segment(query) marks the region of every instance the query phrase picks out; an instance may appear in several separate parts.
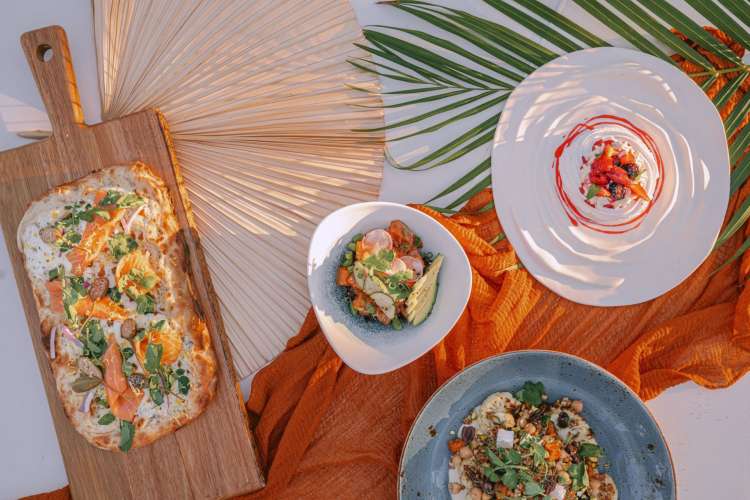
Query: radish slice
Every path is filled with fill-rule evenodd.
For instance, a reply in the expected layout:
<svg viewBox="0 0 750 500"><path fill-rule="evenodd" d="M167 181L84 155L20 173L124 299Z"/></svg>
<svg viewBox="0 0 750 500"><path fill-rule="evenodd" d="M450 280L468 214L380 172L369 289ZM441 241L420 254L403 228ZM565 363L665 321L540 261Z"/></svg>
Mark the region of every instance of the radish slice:
<svg viewBox="0 0 750 500"><path fill-rule="evenodd" d="M365 250L372 253L376 253L381 250L386 249L391 249L393 245L392 239L389 233L382 229L375 229L365 234L362 243Z"/></svg>
<svg viewBox="0 0 750 500"><path fill-rule="evenodd" d="M78 410L84 413L88 413L90 410L91 403L93 399L96 389L91 389L86 395L83 400L81 405Z"/></svg>
<svg viewBox="0 0 750 500"><path fill-rule="evenodd" d="M78 339L75 336L68 328L68 327L63 325L62 327L62 331L66 338L69 340L79 348L83 348L83 343Z"/></svg>
<svg viewBox="0 0 750 500"><path fill-rule="evenodd" d="M424 271L424 264L423 259L407 255L400 258L406 266L408 268L415 272L415 279L421 277Z"/></svg>
<svg viewBox="0 0 750 500"><path fill-rule="evenodd" d="M56 338L58 327L54 325L50 332L49 350L51 359L55 359L56 355Z"/></svg>
<svg viewBox="0 0 750 500"><path fill-rule="evenodd" d="M407 264L400 258L396 258L392 261L390 271L389 269L389 274L394 274L404 272L408 270Z"/></svg>

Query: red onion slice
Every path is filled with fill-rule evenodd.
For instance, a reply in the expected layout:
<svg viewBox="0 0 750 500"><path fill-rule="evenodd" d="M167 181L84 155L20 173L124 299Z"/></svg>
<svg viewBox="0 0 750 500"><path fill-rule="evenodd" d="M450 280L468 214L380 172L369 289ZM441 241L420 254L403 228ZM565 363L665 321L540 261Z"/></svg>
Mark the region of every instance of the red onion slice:
<svg viewBox="0 0 750 500"><path fill-rule="evenodd" d="M79 408L79 411L86 413L90 412L90 408L96 389L91 389L86 395Z"/></svg>
<svg viewBox="0 0 750 500"><path fill-rule="evenodd" d="M63 333L67 339L68 339L79 348L83 348L83 343L77 338L75 336L68 328L67 326L63 325L62 328Z"/></svg>
<svg viewBox="0 0 750 500"><path fill-rule="evenodd" d="M55 359L56 355L56 337L58 328L55 324L52 328L50 332L49 351L51 359Z"/></svg>

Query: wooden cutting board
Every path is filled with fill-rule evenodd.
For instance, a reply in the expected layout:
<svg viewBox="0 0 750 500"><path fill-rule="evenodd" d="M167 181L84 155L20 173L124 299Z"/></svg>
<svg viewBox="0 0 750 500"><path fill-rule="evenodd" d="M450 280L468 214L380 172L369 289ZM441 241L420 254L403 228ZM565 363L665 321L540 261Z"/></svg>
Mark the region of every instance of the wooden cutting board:
<svg viewBox="0 0 750 500"><path fill-rule="evenodd" d="M35 351L74 499L223 498L258 489L264 484L256 459L254 442L233 366L218 306L190 211L190 206L172 150L165 122L155 110L147 110L115 120L91 126L85 126L65 32L61 27L53 26L22 34L21 43L47 110L52 127L52 136L40 142L0 153L0 219L29 326ZM81 177L106 166L131 163L139 159L155 168L169 187L188 250L195 290L211 334L218 363L219 381L216 396L205 413L192 423L146 447L124 453L99 450L86 442L69 423L58 398L48 358L42 345L39 321L30 286L16 242L17 226L29 203L54 187Z"/></svg>

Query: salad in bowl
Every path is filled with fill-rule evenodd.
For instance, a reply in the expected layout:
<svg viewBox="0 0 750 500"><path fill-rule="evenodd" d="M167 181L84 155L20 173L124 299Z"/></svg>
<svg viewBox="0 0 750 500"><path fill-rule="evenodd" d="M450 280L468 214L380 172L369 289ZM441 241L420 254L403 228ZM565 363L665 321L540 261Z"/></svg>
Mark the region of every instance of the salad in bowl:
<svg viewBox="0 0 750 500"><path fill-rule="evenodd" d="M404 205L386 202L368 202L346 206L331 213L319 224L312 237L308 255L307 276L311 303L321 329L333 350L351 368L364 374L379 374L397 369L425 354L449 333L464 311L472 288L472 270L464 250L454 236L437 220L423 211Z"/></svg>
<svg viewBox="0 0 750 500"><path fill-rule="evenodd" d="M444 256L423 251L423 241L402 220L392 220L386 229L377 228L364 233L357 233L347 244L336 277L336 284L346 289L348 306L353 315L375 320L401 331L405 322L416 326L425 321L432 311L438 288L438 277Z"/></svg>

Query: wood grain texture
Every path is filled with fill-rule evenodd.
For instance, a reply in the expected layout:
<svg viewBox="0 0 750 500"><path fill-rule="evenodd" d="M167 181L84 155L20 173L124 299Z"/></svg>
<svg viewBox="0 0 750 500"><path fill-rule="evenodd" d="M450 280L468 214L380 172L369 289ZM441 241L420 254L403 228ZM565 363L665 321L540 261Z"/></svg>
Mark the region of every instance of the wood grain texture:
<svg viewBox="0 0 750 500"><path fill-rule="evenodd" d="M53 136L41 142L0 153L0 219L31 333L33 343L74 498L79 499L224 498L261 488L264 483L256 458L254 442L227 345L222 321L191 214L179 169L170 150L168 133L157 111L147 110L93 126L85 126L64 29L53 26L23 34L21 42L52 123ZM40 326L32 292L16 242L17 226L29 203L57 185L74 180L106 166L131 163L137 159L147 163L159 173L170 189L191 269L193 289L210 330L217 359L219 379L216 396L204 414L192 423L146 447L133 450L127 454L102 451L88 444L73 428L66 417L57 395L49 362L41 342ZM45 62L41 55L48 46L52 51L52 58Z"/></svg>

